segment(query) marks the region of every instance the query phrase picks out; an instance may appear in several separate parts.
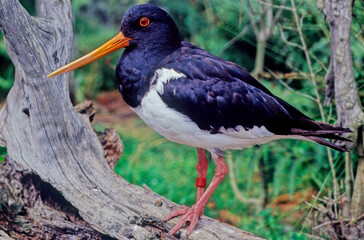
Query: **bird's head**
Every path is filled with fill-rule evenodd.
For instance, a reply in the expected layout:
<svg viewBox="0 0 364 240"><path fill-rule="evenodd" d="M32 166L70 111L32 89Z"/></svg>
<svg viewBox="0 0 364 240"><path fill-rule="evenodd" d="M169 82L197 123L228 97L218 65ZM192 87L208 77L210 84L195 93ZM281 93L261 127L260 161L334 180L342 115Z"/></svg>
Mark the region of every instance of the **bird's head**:
<svg viewBox="0 0 364 240"><path fill-rule="evenodd" d="M156 6L151 4L144 4L142 5L138 5L131 8L126 12L122 20L120 27L120 31L127 37L133 39L129 41L129 46L134 46L140 48L154 48L160 46L169 47L173 47L180 44L181 40L180 38L178 29L175 23L168 13Z"/></svg>
<svg viewBox="0 0 364 240"><path fill-rule="evenodd" d="M120 31L117 35L100 47L88 54L49 74L47 77L51 77L76 69L94 61L114 51L124 47L142 49L146 51L153 49L156 50L164 51L178 47L181 42L177 26L168 13L158 7L151 4L142 4L130 8L125 14L121 22Z"/></svg>

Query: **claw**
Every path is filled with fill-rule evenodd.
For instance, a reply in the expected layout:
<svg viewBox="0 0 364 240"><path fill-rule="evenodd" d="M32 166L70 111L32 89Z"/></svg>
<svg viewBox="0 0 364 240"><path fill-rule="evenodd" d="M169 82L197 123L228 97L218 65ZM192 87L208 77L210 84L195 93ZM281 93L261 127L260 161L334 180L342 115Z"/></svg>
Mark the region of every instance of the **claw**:
<svg viewBox="0 0 364 240"><path fill-rule="evenodd" d="M185 223L190 222L190 224L187 230L187 235L190 235L193 230L197 224L198 220L202 216L204 211L204 207L203 206L199 206L196 204L189 208L185 206L182 206L182 208L174 211L170 213L167 217L167 218L171 215L176 216L181 215L182 211L185 211L181 220L169 231L168 235L171 236L175 234L179 229L185 225Z"/></svg>

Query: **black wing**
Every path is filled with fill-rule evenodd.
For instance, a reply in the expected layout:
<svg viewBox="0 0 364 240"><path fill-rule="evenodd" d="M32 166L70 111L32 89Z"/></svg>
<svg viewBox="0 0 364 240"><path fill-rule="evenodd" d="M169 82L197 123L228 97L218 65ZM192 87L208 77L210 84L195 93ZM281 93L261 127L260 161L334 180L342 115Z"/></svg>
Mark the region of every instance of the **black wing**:
<svg viewBox="0 0 364 240"><path fill-rule="evenodd" d="M171 68L178 72L185 74L187 76L171 81L164 85L164 91L161 97L168 106L190 117L202 129L216 134L221 127L228 128L235 128L240 125L246 129L250 129L255 126L259 127L264 126L271 132L278 134L289 134L292 127L292 117L272 93L256 80L245 70L235 64L216 57L203 50L185 42L184 45L179 51L168 57L160 64L160 67L167 68Z"/></svg>
<svg viewBox="0 0 364 240"><path fill-rule="evenodd" d="M286 102L274 95L254 78L245 70L233 63L217 57L187 42L183 42L181 48L162 61L159 67L171 68L187 76L168 82L164 87L164 91L161 97L167 105L188 116L202 129L216 134L221 127L228 128L234 128L240 125L246 129L264 126L272 133L283 135L300 135L318 143L340 151L346 151L346 149L321 138L351 141L340 136L341 134L351 132L349 128L335 127L325 123L314 121Z"/></svg>

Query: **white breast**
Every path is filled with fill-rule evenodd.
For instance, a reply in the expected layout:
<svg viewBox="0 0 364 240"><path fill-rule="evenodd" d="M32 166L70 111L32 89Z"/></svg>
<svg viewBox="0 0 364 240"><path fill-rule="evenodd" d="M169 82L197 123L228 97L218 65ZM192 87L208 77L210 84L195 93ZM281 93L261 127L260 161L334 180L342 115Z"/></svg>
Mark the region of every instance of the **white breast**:
<svg viewBox="0 0 364 240"><path fill-rule="evenodd" d="M208 131L202 130L187 116L167 106L162 100L160 96L164 91L164 83L186 76L171 69L167 69L163 68L157 70L152 82L154 83L137 108L131 108L143 121L154 130L171 141L183 144L210 150L218 148L223 150L228 149L240 149L257 144L262 144L275 139L284 138L288 136L275 135L267 130L264 126L260 127L255 127L246 131L242 126L238 126L234 129L229 129L221 128L218 134L212 134Z"/></svg>

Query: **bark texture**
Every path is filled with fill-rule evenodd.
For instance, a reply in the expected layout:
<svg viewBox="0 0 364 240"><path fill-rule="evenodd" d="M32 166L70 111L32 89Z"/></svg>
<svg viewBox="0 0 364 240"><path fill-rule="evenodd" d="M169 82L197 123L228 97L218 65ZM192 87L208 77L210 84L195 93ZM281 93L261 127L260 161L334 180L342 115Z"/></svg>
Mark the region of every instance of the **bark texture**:
<svg viewBox="0 0 364 240"><path fill-rule="evenodd" d="M0 202L2 209L0 212L0 221L1 229L7 233L9 239L22 239L31 240L42 239L46 240L57 239L90 239L112 239L112 238L98 232L82 219L77 210L55 189L49 184L44 182L35 174L22 170L17 170L17 167L6 158L0 165L0 191L1 189Z"/></svg>
<svg viewBox="0 0 364 240"><path fill-rule="evenodd" d="M17 0L0 0L0 28L4 34L8 52L16 68L15 83L7 98L6 105L0 110L0 145L6 146L9 156L9 164L15 167L15 171L28 174L44 182L67 201L76 218L88 222L83 227L92 234L120 239L168 239L185 238L185 227L180 235L170 237L166 236L167 231L176 223L178 219L162 222L163 217L177 205L151 191L130 184L111 171L104 159L103 149L87 118L75 111L69 98L68 83L69 73L50 79L45 78L47 74L68 62L73 38L72 29L72 14L70 0L39 0L39 18L31 17ZM189 239L260 239L251 234L203 216Z"/></svg>
<svg viewBox="0 0 364 240"><path fill-rule="evenodd" d="M326 104L335 98L338 118L338 125L345 127L351 128L355 133L352 139L356 141L359 127L364 124L364 116L358 93L358 89L355 82L351 51L350 36L352 20L352 0L324 0L320 5L323 12L330 26L330 32L331 40L330 42L331 54L329 70L326 76L327 84L327 94Z"/></svg>

